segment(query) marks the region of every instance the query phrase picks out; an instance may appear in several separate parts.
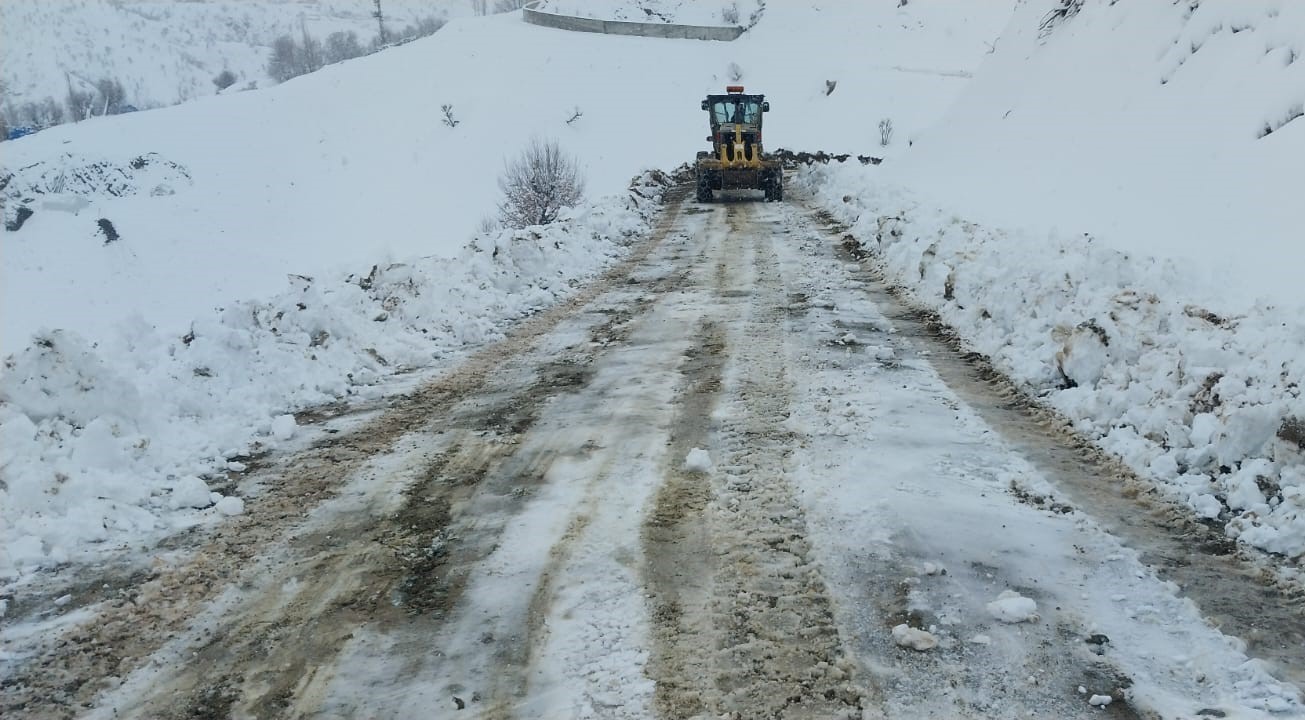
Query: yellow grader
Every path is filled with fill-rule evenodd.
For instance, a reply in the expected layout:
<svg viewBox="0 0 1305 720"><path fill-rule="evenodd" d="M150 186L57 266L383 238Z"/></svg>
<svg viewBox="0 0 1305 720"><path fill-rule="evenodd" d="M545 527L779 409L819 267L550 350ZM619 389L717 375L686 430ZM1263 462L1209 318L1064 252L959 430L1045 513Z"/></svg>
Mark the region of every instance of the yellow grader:
<svg viewBox="0 0 1305 720"><path fill-rule="evenodd" d="M783 200L782 169L780 162L764 155L762 143L762 117L770 109L762 94L746 94L742 85L733 85L726 88L726 94L709 94L700 107L709 113L711 134L707 139L712 145L712 150L698 153L695 167L698 202L712 202L714 190L761 189L767 202Z"/></svg>

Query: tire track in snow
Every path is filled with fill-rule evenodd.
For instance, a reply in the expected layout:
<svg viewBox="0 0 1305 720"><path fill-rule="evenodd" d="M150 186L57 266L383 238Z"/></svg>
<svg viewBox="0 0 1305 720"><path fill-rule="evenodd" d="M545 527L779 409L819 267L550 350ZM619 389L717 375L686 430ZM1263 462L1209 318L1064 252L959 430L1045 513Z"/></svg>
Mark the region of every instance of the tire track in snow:
<svg viewBox="0 0 1305 720"><path fill-rule="evenodd" d="M789 401L784 344L788 303L770 244L772 232L753 221L761 211L746 203L719 208L730 229L713 249L713 292L721 318L703 323L701 354L687 362L670 462L680 463L691 447L713 448L720 469L710 477L671 466L645 526L646 575L653 598L655 652L649 671L657 682L656 708L664 718L689 718L708 715L741 718L861 717L862 692L851 680L852 664L844 657L820 571L811 561L804 520L786 476L786 460L792 436L782 428ZM718 404L719 428L711 419Z"/></svg>

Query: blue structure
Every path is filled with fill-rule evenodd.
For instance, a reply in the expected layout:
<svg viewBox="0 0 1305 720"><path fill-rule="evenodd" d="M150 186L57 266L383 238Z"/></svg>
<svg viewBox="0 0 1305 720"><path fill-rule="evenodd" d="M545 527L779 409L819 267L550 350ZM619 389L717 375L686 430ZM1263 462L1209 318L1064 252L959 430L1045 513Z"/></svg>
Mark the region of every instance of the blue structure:
<svg viewBox="0 0 1305 720"><path fill-rule="evenodd" d="M6 136L6 140L12 140L33 134L38 131L38 128L27 126L17 126L9 129Z"/></svg>

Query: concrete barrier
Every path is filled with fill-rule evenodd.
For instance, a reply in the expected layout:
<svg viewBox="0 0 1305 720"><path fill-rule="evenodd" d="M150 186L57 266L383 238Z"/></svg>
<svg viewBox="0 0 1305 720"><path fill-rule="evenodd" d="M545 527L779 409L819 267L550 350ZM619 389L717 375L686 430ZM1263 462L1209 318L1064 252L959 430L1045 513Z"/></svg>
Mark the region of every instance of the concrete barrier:
<svg viewBox="0 0 1305 720"><path fill-rule="evenodd" d="M539 0L535 0L523 7L523 18L527 23L570 31L663 38L721 41L732 41L741 36L745 28L737 26L700 26L658 23L645 23L604 20L561 15L537 11Z"/></svg>

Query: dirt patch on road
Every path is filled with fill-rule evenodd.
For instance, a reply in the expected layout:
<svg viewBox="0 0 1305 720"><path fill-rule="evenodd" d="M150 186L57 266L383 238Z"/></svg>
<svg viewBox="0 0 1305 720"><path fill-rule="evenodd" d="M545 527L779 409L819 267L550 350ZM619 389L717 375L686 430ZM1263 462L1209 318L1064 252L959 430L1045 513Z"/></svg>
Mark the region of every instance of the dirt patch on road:
<svg viewBox="0 0 1305 720"><path fill-rule="evenodd" d="M661 717L671 719L698 717L712 708L714 670L708 665L716 642L710 618L714 569L709 525L703 513L711 497L710 479L703 471L687 469L683 464L691 449L708 447L711 417L720 389L725 346L722 327L707 321L694 335L702 340L687 352L681 371L683 379L674 404L677 410L671 433L665 479L656 494L643 528L644 574L651 598L654 648L647 670L657 683L653 702Z"/></svg>

